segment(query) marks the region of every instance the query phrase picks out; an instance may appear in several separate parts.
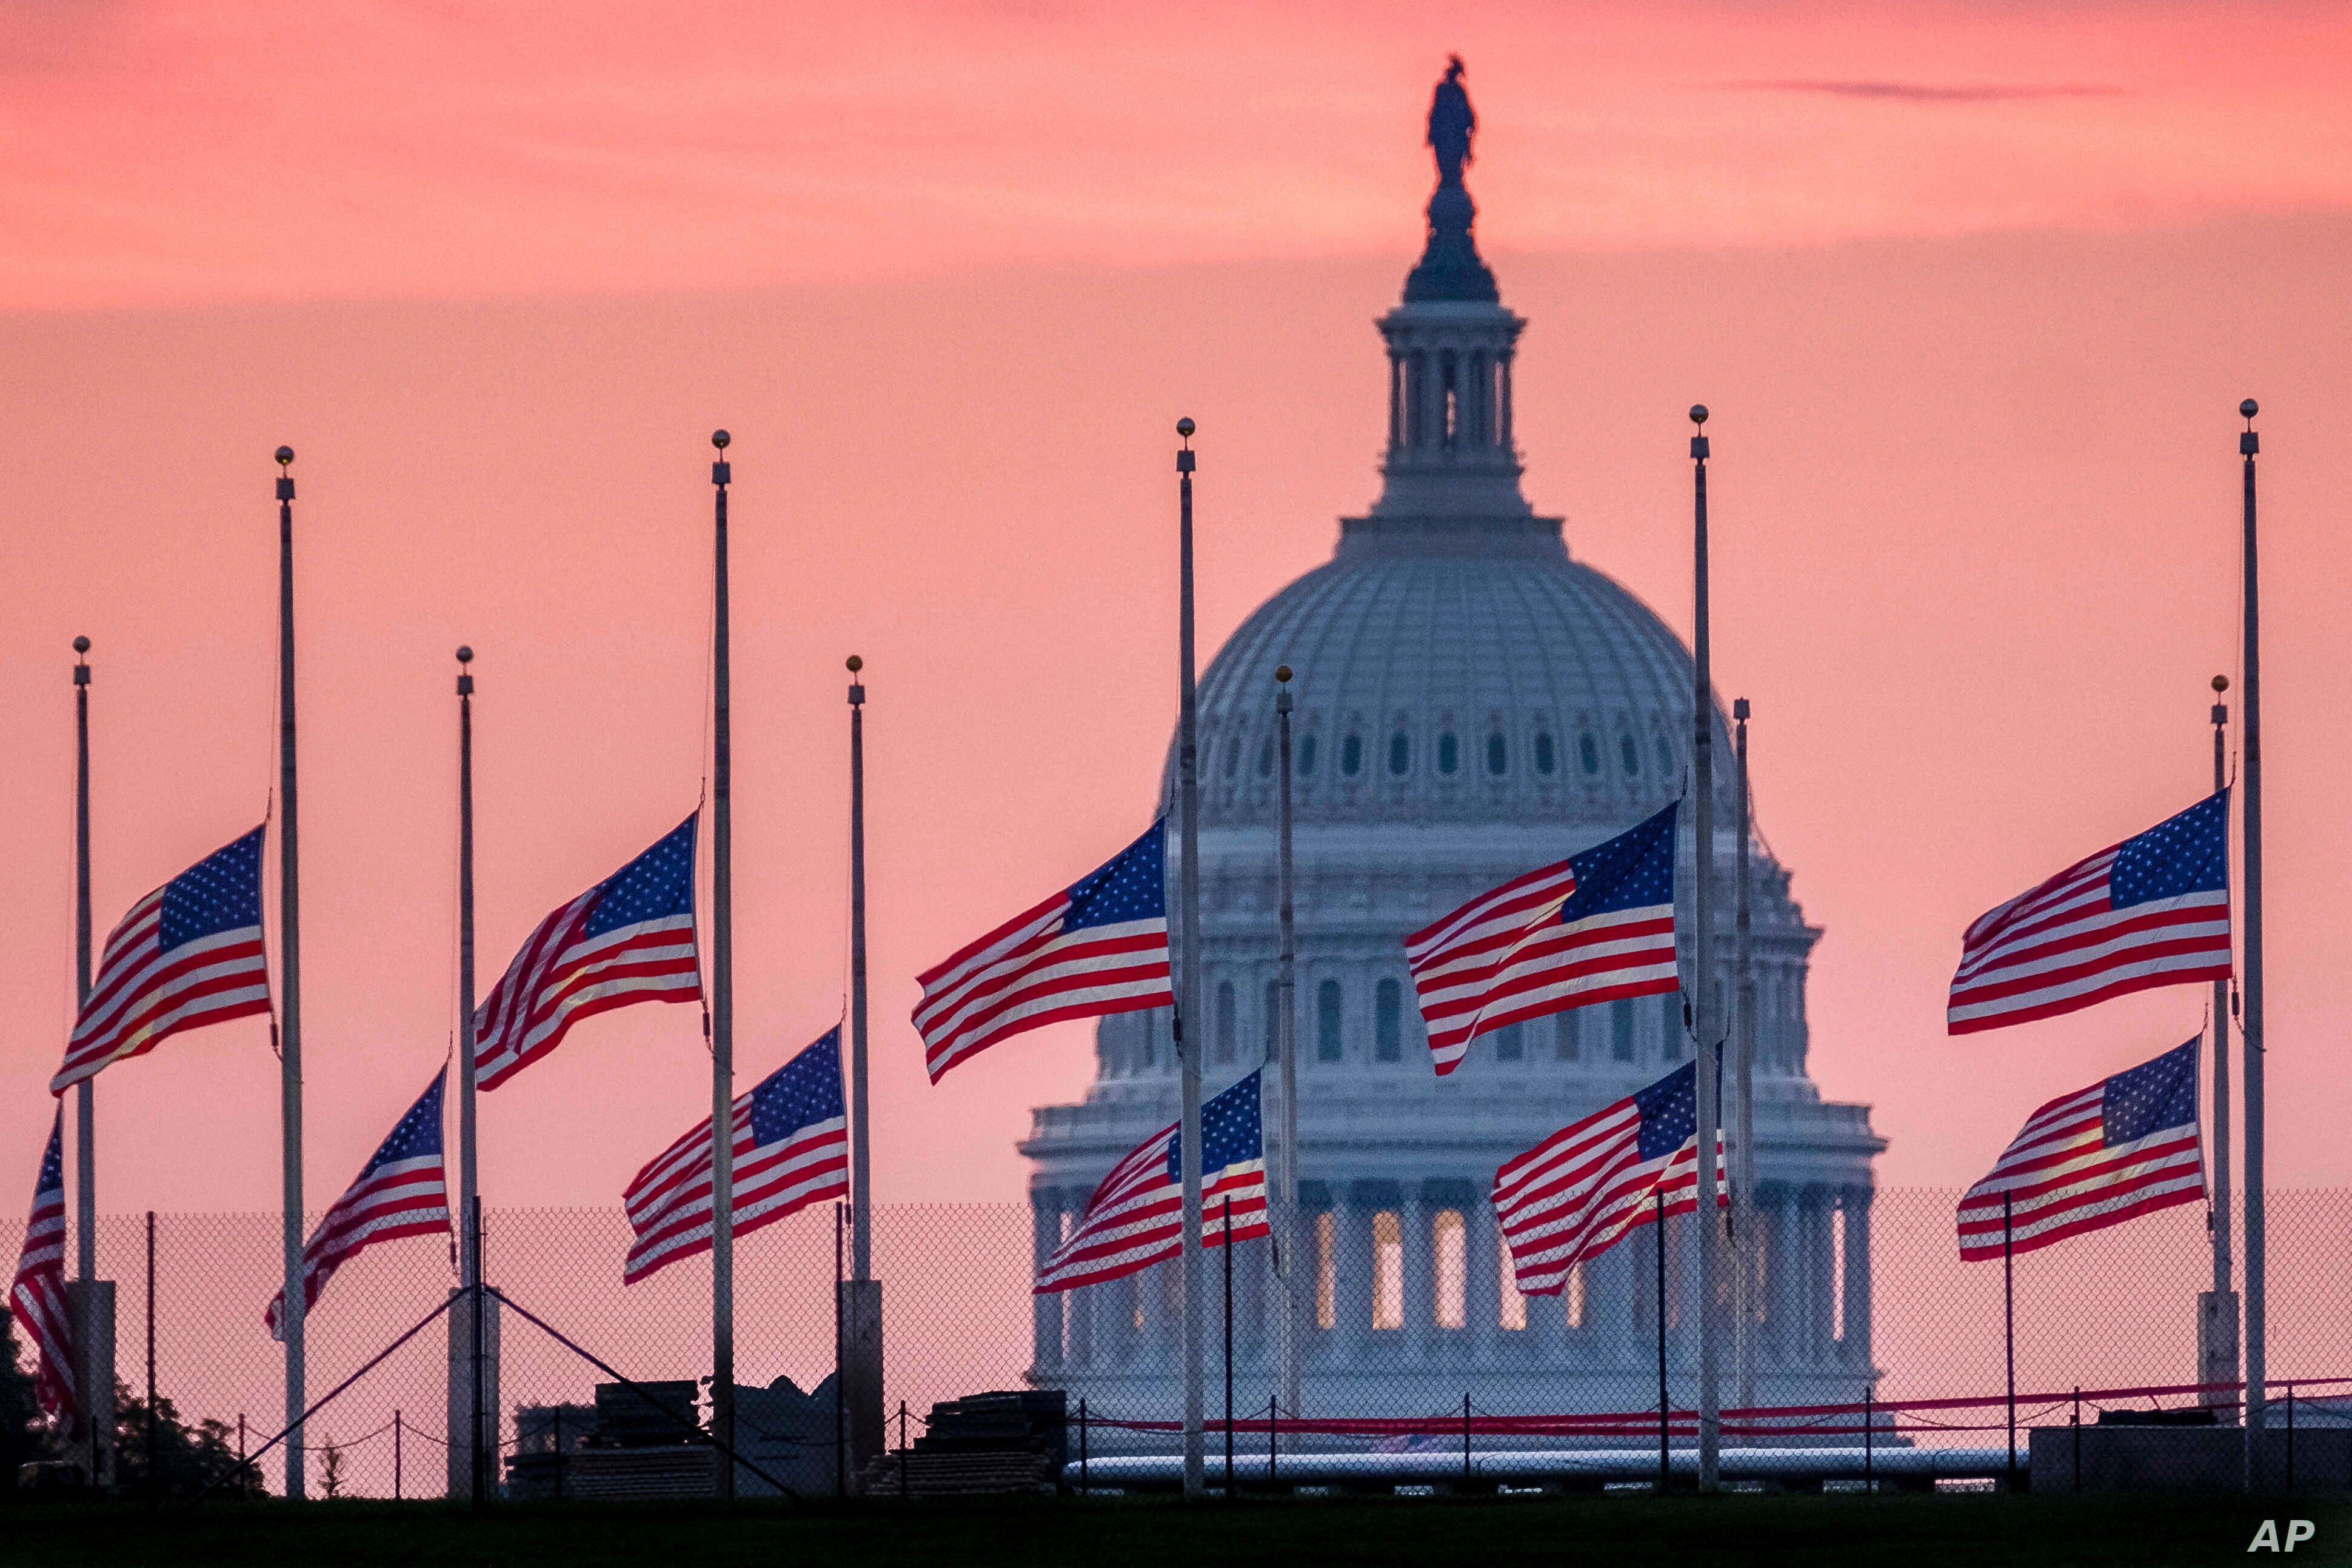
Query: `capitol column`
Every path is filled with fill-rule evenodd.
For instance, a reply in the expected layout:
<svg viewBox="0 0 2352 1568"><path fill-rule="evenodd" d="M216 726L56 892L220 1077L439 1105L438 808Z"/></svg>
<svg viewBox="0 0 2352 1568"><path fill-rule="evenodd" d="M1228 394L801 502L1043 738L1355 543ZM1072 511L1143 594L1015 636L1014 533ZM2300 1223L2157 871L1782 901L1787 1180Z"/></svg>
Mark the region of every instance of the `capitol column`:
<svg viewBox="0 0 2352 1568"><path fill-rule="evenodd" d="M1061 1369L1064 1297L1063 1293L1033 1293L1033 1369L1042 1376L1049 1376ZM1061 1240L1061 1194L1055 1187L1033 1187L1033 1279L1043 1270Z"/></svg>
<svg viewBox="0 0 2352 1568"><path fill-rule="evenodd" d="M1807 1309L1804 1322L1807 1364L1823 1366L1830 1362L1834 1322L1834 1251L1832 1192L1825 1185L1812 1184L1804 1188L1802 1210L1806 1260Z"/></svg>
<svg viewBox="0 0 2352 1568"><path fill-rule="evenodd" d="M1355 1183L1339 1189L1333 1207L1336 1275L1334 1335L1338 1356L1348 1364L1363 1364L1370 1359L1374 1343L1371 1329L1373 1278L1378 1263L1374 1221L1379 1200L1376 1191L1366 1184Z"/></svg>
<svg viewBox="0 0 2352 1568"><path fill-rule="evenodd" d="M1091 1369L1097 1364L1096 1322L1101 1307L1103 1286L1082 1286L1065 1293L1066 1329L1066 1364L1081 1370ZM1066 1212L1080 1213L1087 1194L1077 1189L1067 1189L1063 1196L1063 1207Z"/></svg>
<svg viewBox="0 0 2352 1568"><path fill-rule="evenodd" d="M1843 1274L1843 1318L1845 1332L1842 1345L1846 1364L1865 1376L1872 1371L1872 1260L1870 1213L1874 1193L1869 1186L1851 1186L1843 1190L1843 1207L1845 1217Z"/></svg>
<svg viewBox="0 0 2352 1568"><path fill-rule="evenodd" d="M1783 1184L1759 1184L1759 1196L1763 1205L1767 1240L1764 1289L1768 1308L1765 1338L1769 1355L1783 1372L1798 1366L1801 1357L1801 1321L1804 1274L1800 1242L1795 1193Z"/></svg>
<svg viewBox="0 0 2352 1568"><path fill-rule="evenodd" d="M1425 1183L1405 1183L1397 1207L1401 1243L1399 1322L1403 1359L1416 1364L1429 1359L1434 1348L1435 1308L1433 1254L1433 1212Z"/></svg>
<svg viewBox="0 0 2352 1568"><path fill-rule="evenodd" d="M1480 1199L1475 1195L1463 1207L1465 1222L1465 1323L1472 1364L1481 1369L1492 1368L1497 1358L1503 1262L1500 1233L1491 1203Z"/></svg>

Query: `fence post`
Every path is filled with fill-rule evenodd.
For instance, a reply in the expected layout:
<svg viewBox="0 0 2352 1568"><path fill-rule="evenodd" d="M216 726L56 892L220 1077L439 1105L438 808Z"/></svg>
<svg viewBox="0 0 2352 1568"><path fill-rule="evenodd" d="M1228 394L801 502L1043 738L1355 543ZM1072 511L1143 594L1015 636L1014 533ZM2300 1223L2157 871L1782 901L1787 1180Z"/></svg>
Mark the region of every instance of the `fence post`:
<svg viewBox="0 0 2352 1568"><path fill-rule="evenodd" d="M2284 1479L2286 1495L2291 1498L2294 1492L2294 1482L2295 1435L2295 1405L2294 1384L2291 1381L2285 1384L2285 1399L2286 1403Z"/></svg>
<svg viewBox="0 0 2352 1568"><path fill-rule="evenodd" d="M156 1249L155 1211L145 1212L145 1255L146 1445L147 1493L151 1503L160 1498L160 1479L157 1472L158 1441L155 1315L156 1304Z"/></svg>
<svg viewBox="0 0 2352 1568"><path fill-rule="evenodd" d="M394 1424L394 1490L395 1501L403 1500L403 1469L402 1414L401 1409L395 1408Z"/></svg>
<svg viewBox="0 0 2352 1568"><path fill-rule="evenodd" d="M1865 1495L1874 1494L1874 1391L1872 1385L1865 1383L1864 1400L1864 1431Z"/></svg>
<svg viewBox="0 0 2352 1568"><path fill-rule="evenodd" d="M2071 1418L2073 1458L2073 1490L2079 1495L2082 1489L2081 1466L2081 1393L2079 1385L2074 1386Z"/></svg>
<svg viewBox="0 0 2352 1568"><path fill-rule="evenodd" d="M1268 1434L1269 1437L1268 1460L1268 1482L1270 1490L1276 1486L1278 1475L1279 1406L1277 1394L1269 1397Z"/></svg>
<svg viewBox="0 0 2352 1568"><path fill-rule="evenodd" d="M1463 1480L1465 1492L1469 1487L1472 1479L1472 1410L1470 1396L1465 1392L1463 1402Z"/></svg>
<svg viewBox="0 0 2352 1568"><path fill-rule="evenodd" d="M562 1426L563 1406L560 1397L552 1409L552 1437L554 1454L554 1480L556 1500L565 1500L565 1450Z"/></svg>
<svg viewBox="0 0 2352 1568"><path fill-rule="evenodd" d="M1082 1395L1079 1410L1079 1436L1081 1479L1080 1489L1082 1495L1088 1493L1090 1489L1088 1442L1088 1408L1087 1397Z"/></svg>
<svg viewBox="0 0 2352 1568"><path fill-rule="evenodd" d="M902 1398L898 1414L899 1438L898 1465L902 1500L909 1498L908 1469L907 1439L908 1411L906 1403Z"/></svg>

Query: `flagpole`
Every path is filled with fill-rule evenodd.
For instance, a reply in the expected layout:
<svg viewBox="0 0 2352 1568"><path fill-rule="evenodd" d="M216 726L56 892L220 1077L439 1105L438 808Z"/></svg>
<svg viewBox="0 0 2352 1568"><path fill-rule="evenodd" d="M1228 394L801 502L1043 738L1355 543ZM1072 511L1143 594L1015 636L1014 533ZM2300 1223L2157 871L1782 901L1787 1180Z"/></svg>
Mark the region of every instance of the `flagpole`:
<svg viewBox="0 0 2352 1568"><path fill-rule="evenodd" d="M1180 692L1179 769L1181 972L1175 1022L1181 1093L1180 1147L1182 1184L1183 1493L1195 1498L1204 1493L1204 1260L1202 1256L1202 1080L1200 1043L1188 1038L1201 1015L1199 817L1192 506L1195 455L1188 445L1195 426L1185 417L1176 426L1183 444L1176 456L1180 483Z"/></svg>
<svg viewBox="0 0 2352 1568"><path fill-rule="evenodd" d="M1276 670L1278 688L1276 702L1280 754L1278 834L1278 958L1276 1044L1280 1092L1279 1149L1276 1164L1277 1197L1279 1204L1280 1316L1277 1326L1277 1390L1282 1406L1297 1416L1303 1400L1298 1296L1303 1274L1300 1265L1297 1083L1295 1013L1295 918L1293 832L1292 694L1287 686L1293 672L1285 664Z"/></svg>
<svg viewBox="0 0 2352 1568"><path fill-rule="evenodd" d="M2007 1399L2007 1489L2014 1493L2017 1483L2016 1426L2016 1387L2014 1358L2012 1195L2003 1192L2003 1237L2004 1341Z"/></svg>
<svg viewBox="0 0 2352 1568"><path fill-rule="evenodd" d="M76 1417L81 1424L86 1442L89 1477L93 1486L106 1483L101 1472L105 1433L112 1428L112 1388L100 1388L99 1364L92 1353L99 1338L101 1316L97 1302L94 1074L82 1078L75 1087L77 1278L79 1282L74 1353ZM87 635L73 639L77 733L76 814L76 1010L87 1003L92 983L91 857L90 845L89 694L91 674L85 657L91 644Z"/></svg>
<svg viewBox="0 0 2352 1568"><path fill-rule="evenodd" d="M472 1220L478 1202L477 1128L477 1088L475 1070L475 923L473 753L471 647L460 645L456 653L459 667L455 687L459 700L458 1021L459 1242L461 1286L470 1301L478 1301L481 1276L478 1233ZM484 1348L479 1332L470 1333L463 1370L467 1378L467 1396L461 1402L453 1398L450 1407L471 1411L466 1441L469 1500L478 1506L484 1500L483 1432L479 1410ZM483 1315L477 1310L457 1322L478 1328Z"/></svg>
<svg viewBox="0 0 2352 1568"><path fill-rule="evenodd" d="M281 471L276 486L279 527L279 737L280 956L279 1050L281 1071L282 1225L286 1422L289 1431L285 1446L286 1496L299 1500L306 1494L303 1417L306 1409L305 1301L302 1281L304 1195L302 1155L296 690L293 577L292 448L282 445L274 454Z"/></svg>
<svg viewBox="0 0 2352 1568"><path fill-rule="evenodd" d="M1695 429L1690 449L1694 468L1695 657L1694 760L1696 804L1694 829L1696 860L1692 977L1688 985L1697 1051L1696 1067L1699 1180L1696 1235L1698 1289L1697 1335L1699 1354L1698 1483L1701 1492L1714 1492L1718 1481L1720 1430L1717 1322L1721 1217L1718 1207L1718 1169L1715 1148L1719 1134L1719 1050L1711 968L1713 880L1717 848L1714 841L1709 559L1706 477L1709 444L1703 428L1709 411L1696 403L1688 412Z"/></svg>
<svg viewBox="0 0 2352 1568"><path fill-rule="evenodd" d="M2261 756L2259 598L2256 471L2259 439L2251 423L2259 407L2250 397L2239 406L2247 426L2239 438L2242 465L2242 789L2243 917L2241 1043L2242 1056L2244 1143L2245 1475L2249 1493L2263 1486L2266 1359L2266 1225L2264 1180L2264 989L2263 954L2262 759Z"/></svg>
<svg viewBox="0 0 2352 1568"><path fill-rule="evenodd" d="M712 958L711 962L713 1357L711 1433L719 1451L714 1458L715 1494L721 1500L733 1497L734 1401L732 1165L731 785L728 524L728 489L732 471L724 455L731 436L721 428L710 439L719 455L710 470L715 496L712 803Z"/></svg>
<svg viewBox="0 0 2352 1568"><path fill-rule="evenodd" d="M836 1399L846 1404L849 1448L853 1468L860 1469L881 1452L885 1439L882 1401L882 1287L872 1276L872 1195L868 1098L869 1045L865 829L866 784L863 716L866 696L861 657L853 653L845 661L849 673L850 738L850 1113L851 1118L850 1270L840 1314L843 1326L845 1372Z"/></svg>
<svg viewBox="0 0 2352 1568"><path fill-rule="evenodd" d="M1756 1406L1756 1170L1754 1090L1758 989L1753 963L1750 841L1752 835L1752 802L1748 760L1748 699L1735 698L1738 833L1736 889L1736 1007L1735 1059L1736 1126L1730 1169L1733 1226L1735 1403L1743 1409Z"/></svg>
<svg viewBox="0 0 2352 1568"><path fill-rule="evenodd" d="M2236 1383L2239 1375L2239 1303L2234 1290L2231 1196L2229 980L2215 980L2211 1005L2212 1091L2210 1114L2213 1157L2211 1206L2213 1261L2211 1301L2202 1323L2208 1353L2200 1364L2199 1380L2204 1383ZM2214 788L2217 794L2227 788L2226 729L2229 709L2219 698L2230 686L2226 674L2216 674L2210 683L2217 698L2209 713L2213 730Z"/></svg>

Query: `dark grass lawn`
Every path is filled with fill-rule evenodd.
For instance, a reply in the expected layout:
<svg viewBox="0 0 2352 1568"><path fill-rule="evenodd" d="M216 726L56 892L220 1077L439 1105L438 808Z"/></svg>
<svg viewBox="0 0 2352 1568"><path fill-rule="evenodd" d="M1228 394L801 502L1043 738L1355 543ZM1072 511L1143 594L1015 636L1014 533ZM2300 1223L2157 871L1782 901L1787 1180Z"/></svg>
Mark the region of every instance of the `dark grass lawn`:
<svg viewBox="0 0 2352 1568"><path fill-rule="evenodd" d="M0 1562L10 1564L299 1563L314 1568L475 1563L696 1568L734 1563L958 1564L1184 1565L1272 1562L1390 1564L1619 1562L1777 1563L1868 1563L1922 1568L1938 1564L2164 1564L2243 1563L2262 1518L2313 1520L2317 1534L2298 1547L2298 1562L2352 1561L2352 1506L2299 1501L2039 1499L1994 1495L1297 1500L1186 1505L1171 1500L986 1500L847 1505L508 1505L478 1516L437 1503L208 1504L201 1509L21 1503L0 1507Z"/></svg>

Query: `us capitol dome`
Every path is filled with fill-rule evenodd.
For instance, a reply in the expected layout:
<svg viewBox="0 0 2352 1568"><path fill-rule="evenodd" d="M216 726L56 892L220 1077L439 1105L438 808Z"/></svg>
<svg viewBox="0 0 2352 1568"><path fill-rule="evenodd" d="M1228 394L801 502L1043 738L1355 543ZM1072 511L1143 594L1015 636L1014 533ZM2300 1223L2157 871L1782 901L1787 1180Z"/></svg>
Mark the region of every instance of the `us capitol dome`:
<svg viewBox="0 0 2352 1568"><path fill-rule="evenodd" d="M1215 656L1199 685L1206 1093L1275 1057L1277 939L1276 668L1292 667L1304 1415L1413 1415L1456 1407L1466 1394L1486 1411L1654 1408L1658 1298L1654 1228L1639 1229L1554 1297L1517 1296L1487 1196L1497 1166L1553 1131L1651 1081L1693 1052L1677 996L1620 1000L1529 1021L1478 1040L1453 1076L1434 1075L1406 968L1402 937L1482 890L1622 831L1685 791L1694 676L1691 653L1650 606L1566 546L1561 517L1538 515L1521 493L1513 375L1524 319L1507 308L1471 235L1475 210L1458 177L1469 125L1466 98L1451 166L1440 134L1445 87L1431 127L1444 176L1430 205L1427 247L1379 329L1385 341L1388 425L1381 494L1363 516L1342 518L1333 557L1262 604ZM1765 1403L1853 1398L1873 1376L1869 1222L1878 1138L1864 1106L1825 1101L1809 1075L1805 985L1815 941L1783 867L1759 839L1751 846L1760 1269L1757 1396ZM1112 1163L1178 1115L1180 1085L1169 1009L1102 1019L1097 1078L1079 1103L1037 1108L1025 1140L1037 1260L1049 1254ZM1180 1270L1172 1262L1117 1281L1036 1298L1030 1382L1088 1397L1097 1411L1171 1413L1180 1400ZM1234 1249L1236 1407L1263 1410L1275 1373L1270 1243ZM1696 1296L1690 1242L1679 1218L1668 1226L1665 1312L1678 1406L1692 1398ZM1738 817L1728 729L1717 705L1720 885L1714 985L1730 987ZM1687 810L1677 883L1687 932L1693 859ZM1221 1322L1211 1322L1208 1380L1219 1387ZM1662 497L1660 526L1686 527ZM1161 798L1173 800L1172 747Z"/></svg>

